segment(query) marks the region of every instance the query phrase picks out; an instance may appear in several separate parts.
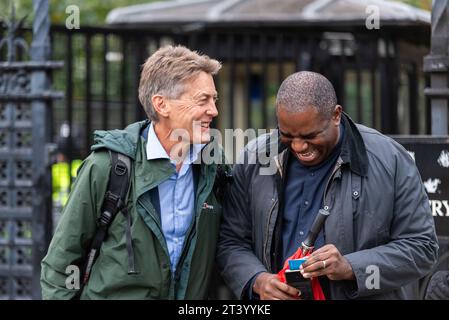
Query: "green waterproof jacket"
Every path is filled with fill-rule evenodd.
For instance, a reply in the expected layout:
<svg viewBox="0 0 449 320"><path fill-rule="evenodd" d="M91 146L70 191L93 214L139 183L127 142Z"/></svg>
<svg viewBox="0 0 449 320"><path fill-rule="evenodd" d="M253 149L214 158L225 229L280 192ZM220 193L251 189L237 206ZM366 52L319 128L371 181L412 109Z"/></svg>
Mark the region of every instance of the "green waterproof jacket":
<svg viewBox="0 0 449 320"><path fill-rule="evenodd" d="M172 275L169 256L159 217L151 203L149 190L157 186L174 173L174 169L168 159L146 160L146 140L140 135L150 121L143 121L129 125L125 130L99 131L95 132L95 143L92 148L93 152L83 162L69 198L46 255L42 261L41 282L43 299L72 299L78 291L72 288L76 282L76 273L73 266L81 266L94 235L108 181L111 165L108 149L126 154L133 159L130 189L128 195L127 205L132 219L131 231L137 274L128 274L128 260L125 230L127 219L120 211L111 225L98 257L92 269L89 281L82 291L80 299L203 299L207 297L208 285L212 275L221 211L221 207L216 198L213 189L218 164L201 164L195 196L195 218L189 229L177 269L179 273ZM213 142L204 147L203 152L221 152Z"/></svg>

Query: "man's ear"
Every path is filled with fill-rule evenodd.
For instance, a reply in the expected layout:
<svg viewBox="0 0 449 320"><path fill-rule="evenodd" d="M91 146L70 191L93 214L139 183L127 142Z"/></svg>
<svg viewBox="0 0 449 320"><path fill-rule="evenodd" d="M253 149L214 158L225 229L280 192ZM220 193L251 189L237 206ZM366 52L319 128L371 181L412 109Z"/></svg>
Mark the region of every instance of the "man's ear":
<svg viewBox="0 0 449 320"><path fill-rule="evenodd" d="M341 106L337 104L334 109L333 120L336 126L339 126L341 121L342 106L341 108Z"/></svg>
<svg viewBox="0 0 449 320"><path fill-rule="evenodd" d="M170 110L170 106L166 103L166 99L164 96L160 95L153 95L151 99L152 103L152 104L158 115L164 118L168 117L169 112Z"/></svg>

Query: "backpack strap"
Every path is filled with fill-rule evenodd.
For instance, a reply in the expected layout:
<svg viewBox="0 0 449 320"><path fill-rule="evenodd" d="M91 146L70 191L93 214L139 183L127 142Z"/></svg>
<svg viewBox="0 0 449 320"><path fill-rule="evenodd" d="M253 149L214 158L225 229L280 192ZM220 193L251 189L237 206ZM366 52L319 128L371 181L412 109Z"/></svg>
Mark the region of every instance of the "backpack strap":
<svg viewBox="0 0 449 320"><path fill-rule="evenodd" d="M127 228L126 232L127 244L127 248L129 259L129 273L135 273L134 268L134 256L132 246L130 230L131 222L131 218L126 207L126 196L130 185L131 159L127 156L113 151L109 151L111 162L111 169L107 188L102 205L100 218L97 223L97 229L88 254L83 274L82 283L83 287L88 282L92 267L99 254L101 246L106 237L108 229L117 214L120 210L127 216Z"/></svg>

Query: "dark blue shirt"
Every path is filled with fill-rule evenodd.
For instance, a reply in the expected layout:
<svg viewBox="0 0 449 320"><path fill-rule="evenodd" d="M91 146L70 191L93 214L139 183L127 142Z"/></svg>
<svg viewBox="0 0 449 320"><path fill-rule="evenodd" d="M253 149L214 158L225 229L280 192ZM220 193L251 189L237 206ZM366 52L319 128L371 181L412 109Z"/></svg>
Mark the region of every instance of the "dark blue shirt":
<svg viewBox="0 0 449 320"><path fill-rule="evenodd" d="M323 207L323 198L326 185L338 158L340 154L343 135L344 135L344 127L341 122L339 141L329 157L323 162L315 166L303 166L293 154L289 155L286 175L287 179L283 195L283 213L282 234L283 262L294 253L305 239L318 212ZM324 245L325 241L323 230L321 231L315 243L315 250Z"/></svg>

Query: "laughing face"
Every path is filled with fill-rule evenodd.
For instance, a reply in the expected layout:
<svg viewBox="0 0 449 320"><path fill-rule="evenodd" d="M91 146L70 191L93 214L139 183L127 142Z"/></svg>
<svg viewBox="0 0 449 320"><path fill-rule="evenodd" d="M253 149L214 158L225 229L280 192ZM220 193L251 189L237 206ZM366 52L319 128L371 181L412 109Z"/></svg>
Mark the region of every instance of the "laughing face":
<svg viewBox="0 0 449 320"><path fill-rule="evenodd" d="M212 76L204 72L201 72L185 84L184 93L177 99L167 99L166 103L168 107L169 119L169 124L170 130L181 129L185 130L188 135L189 143L207 143L211 140L210 131L211 120L218 115L216 104L217 94Z"/></svg>
<svg viewBox="0 0 449 320"><path fill-rule="evenodd" d="M282 106L278 106L278 120L281 142L289 147L291 151L303 166L314 166L319 164L328 158L339 140L339 127L341 116L341 106L337 105L334 110L333 114L331 118L325 117L320 114L316 108L310 107L301 112L293 113L287 111Z"/></svg>

